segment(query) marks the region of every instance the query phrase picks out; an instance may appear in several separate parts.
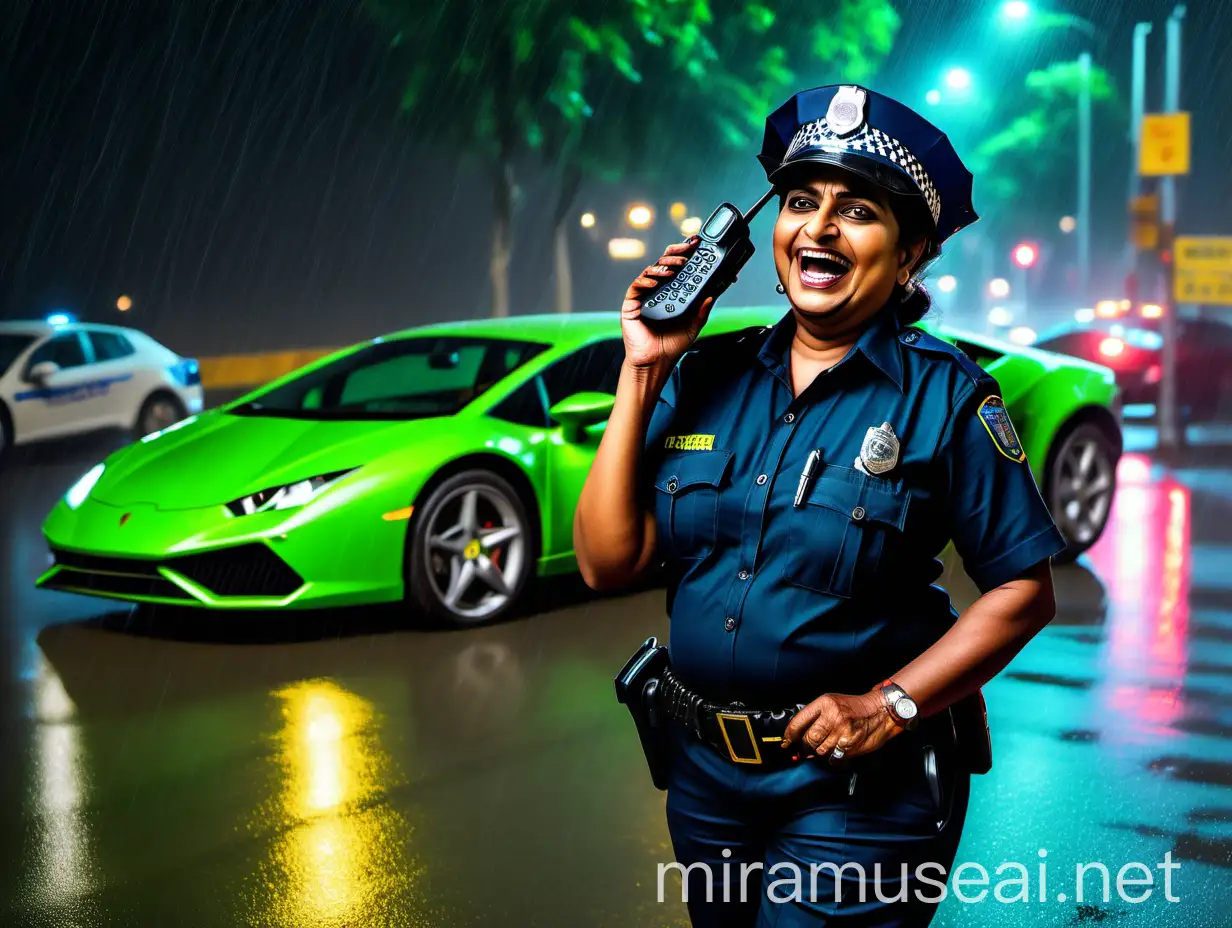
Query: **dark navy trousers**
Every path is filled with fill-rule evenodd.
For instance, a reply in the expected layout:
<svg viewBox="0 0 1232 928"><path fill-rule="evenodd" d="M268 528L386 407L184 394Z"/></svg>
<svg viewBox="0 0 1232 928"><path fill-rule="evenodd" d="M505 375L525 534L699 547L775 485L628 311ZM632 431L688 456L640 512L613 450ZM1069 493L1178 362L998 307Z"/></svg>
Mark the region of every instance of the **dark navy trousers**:
<svg viewBox="0 0 1232 928"><path fill-rule="evenodd" d="M676 863L687 869L682 877L693 928L783 928L833 926L848 928L922 928L930 923L955 858L967 808L971 775L941 769L953 786L948 818L940 831L937 822L944 817L930 790L919 742L906 732L879 749L876 765L865 763L850 794L851 772L836 771L820 758L775 771L732 762L679 726L672 726L671 762L666 812ZM875 889L879 863L881 895L887 899L906 896L906 901L881 902ZM923 869L924 880L917 879L917 868L928 861L940 866ZM665 893L674 891L674 881L664 880ZM901 883L904 863L909 878ZM742 871L742 864L762 866ZM814 871L812 865L833 865Z"/></svg>

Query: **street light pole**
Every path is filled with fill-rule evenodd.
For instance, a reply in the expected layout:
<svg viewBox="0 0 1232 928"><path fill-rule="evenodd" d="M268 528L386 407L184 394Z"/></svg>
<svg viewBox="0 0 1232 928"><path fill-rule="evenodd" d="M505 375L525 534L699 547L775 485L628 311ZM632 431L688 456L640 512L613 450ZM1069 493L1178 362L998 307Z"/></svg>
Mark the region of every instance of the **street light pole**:
<svg viewBox="0 0 1232 928"><path fill-rule="evenodd" d="M1079 57L1080 85L1078 112L1078 166L1077 243L1079 274L1079 297L1082 306L1088 304L1090 287L1091 187L1091 54L1084 51Z"/></svg>
<svg viewBox="0 0 1232 928"><path fill-rule="evenodd" d="M1175 257L1174 250L1176 211L1175 176L1165 174L1160 183L1161 196L1162 246L1168 254L1164 277L1166 290L1162 304L1167 307L1161 326L1161 334L1163 341L1161 363L1162 371L1158 409L1159 430L1158 443L1161 450L1175 451L1182 442L1183 428L1178 421L1176 403L1176 342L1178 327L1177 315L1179 307L1174 298ZM1186 10L1185 4L1177 4L1166 23L1165 112L1173 113L1179 111L1181 67L1181 26Z"/></svg>
<svg viewBox="0 0 1232 928"><path fill-rule="evenodd" d="M1154 25L1149 22L1140 22L1135 25L1133 36L1132 59L1131 108L1129 136L1133 156L1129 174L1129 196L1130 202L1141 193L1140 176L1138 172L1141 147L1141 128L1145 106L1146 63L1147 39ZM1131 238L1131 255L1134 252Z"/></svg>
<svg viewBox="0 0 1232 928"><path fill-rule="evenodd" d="M1145 107L1147 39L1153 28L1153 24L1149 22L1137 22L1134 29L1132 51L1131 108L1130 116L1129 139L1131 151L1131 163L1128 176L1129 183L1127 205L1131 213L1126 242L1125 261L1129 279L1134 281L1134 297L1143 292L1138 244L1135 238L1135 227L1139 220L1135 205L1142 194L1141 176L1139 172L1139 162L1141 154L1141 129Z"/></svg>

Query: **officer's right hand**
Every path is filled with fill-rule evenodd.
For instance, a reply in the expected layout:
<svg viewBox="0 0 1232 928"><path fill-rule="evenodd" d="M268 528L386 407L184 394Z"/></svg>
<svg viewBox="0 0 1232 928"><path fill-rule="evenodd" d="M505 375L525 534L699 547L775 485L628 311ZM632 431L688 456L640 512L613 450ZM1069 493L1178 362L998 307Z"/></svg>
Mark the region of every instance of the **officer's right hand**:
<svg viewBox="0 0 1232 928"><path fill-rule="evenodd" d="M685 263L700 241L699 237L694 236L686 241L669 245L657 264L648 267L629 286L621 309L623 337L627 363L637 368L648 368L657 366L672 367L698 336L708 317L714 298L707 298L695 313L682 322L668 321L647 323L639 317L644 296L662 281L671 279Z"/></svg>

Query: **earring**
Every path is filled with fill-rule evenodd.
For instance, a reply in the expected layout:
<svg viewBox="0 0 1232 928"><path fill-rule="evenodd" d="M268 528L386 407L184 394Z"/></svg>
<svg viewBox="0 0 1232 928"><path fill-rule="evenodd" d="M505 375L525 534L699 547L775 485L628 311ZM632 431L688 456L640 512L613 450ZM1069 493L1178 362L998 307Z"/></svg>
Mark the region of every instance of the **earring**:
<svg viewBox="0 0 1232 928"><path fill-rule="evenodd" d="M786 291L784 286L780 283L776 285L776 289L777 293L781 294L785 294Z"/></svg>

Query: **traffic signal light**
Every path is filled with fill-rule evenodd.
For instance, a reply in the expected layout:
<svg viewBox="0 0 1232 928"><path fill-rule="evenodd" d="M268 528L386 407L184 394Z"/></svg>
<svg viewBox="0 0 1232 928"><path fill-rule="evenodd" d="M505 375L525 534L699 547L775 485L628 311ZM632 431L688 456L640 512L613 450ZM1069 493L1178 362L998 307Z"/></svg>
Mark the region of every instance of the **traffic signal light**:
<svg viewBox="0 0 1232 928"><path fill-rule="evenodd" d="M1036 246L1030 243L1023 242L1017 245L1013 251L1013 259L1016 265L1022 268L1029 268L1034 265L1038 257L1038 250Z"/></svg>

